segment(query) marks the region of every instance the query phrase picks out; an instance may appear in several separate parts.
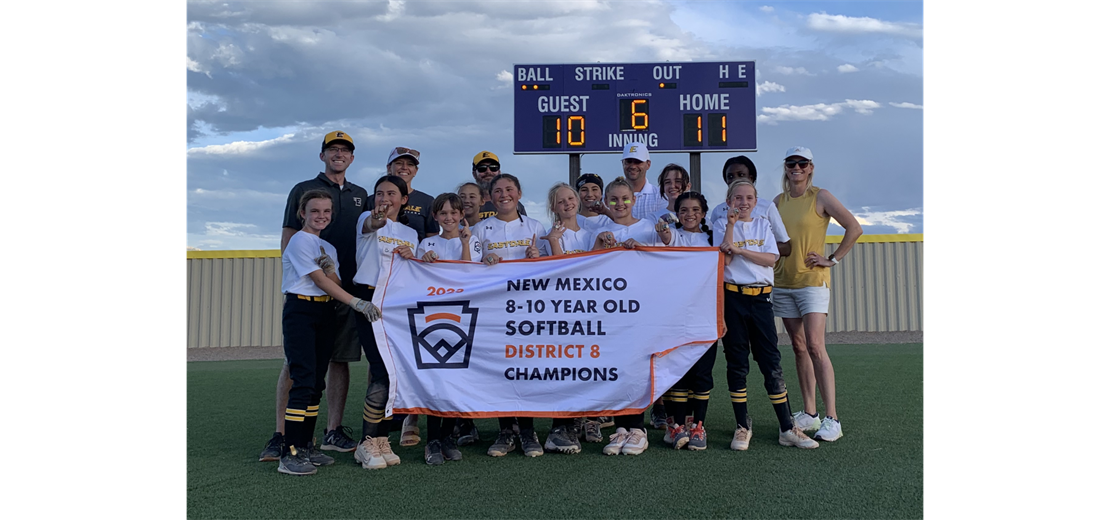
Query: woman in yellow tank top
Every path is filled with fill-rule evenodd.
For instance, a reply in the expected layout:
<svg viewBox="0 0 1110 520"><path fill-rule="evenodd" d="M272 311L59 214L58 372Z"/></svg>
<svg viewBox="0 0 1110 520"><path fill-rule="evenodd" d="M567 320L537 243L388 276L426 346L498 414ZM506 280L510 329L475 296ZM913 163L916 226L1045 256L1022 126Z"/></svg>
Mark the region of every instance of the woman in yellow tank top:
<svg viewBox="0 0 1110 520"><path fill-rule="evenodd" d="M792 255L781 257L776 264L773 298L774 315L781 317L792 342L803 401L803 410L794 414L795 424L804 431L818 430L814 437L819 440L834 441L843 435L836 408L834 371L825 346L825 331L829 298L830 269L846 256L863 231L856 219L829 191L813 186L814 165L812 151L803 147L793 147L787 150L783 170L783 192L774 199L792 244ZM824 257L825 235L831 217L845 229L844 239L830 257ZM826 417L818 423L815 393L819 388L826 407Z"/></svg>

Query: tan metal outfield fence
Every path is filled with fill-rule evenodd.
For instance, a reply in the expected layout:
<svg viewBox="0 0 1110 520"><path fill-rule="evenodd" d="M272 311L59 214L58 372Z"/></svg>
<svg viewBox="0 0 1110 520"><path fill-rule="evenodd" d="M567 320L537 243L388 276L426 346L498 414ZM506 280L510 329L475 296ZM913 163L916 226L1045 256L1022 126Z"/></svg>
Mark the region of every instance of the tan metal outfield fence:
<svg viewBox="0 0 1110 520"><path fill-rule="evenodd" d="M283 299L281 292L281 259L278 250L256 250L252 251L187 251L188 312L187 347L192 348L215 347L269 347L282 345L281 314ZM831 297L827 330L831 332L922 331L923 234L910 235L864 235L845 259L832 269ZM826 256L834 251L842 237L832 235L826 239ZM779 321L779 333L784 332Z"/></svg>

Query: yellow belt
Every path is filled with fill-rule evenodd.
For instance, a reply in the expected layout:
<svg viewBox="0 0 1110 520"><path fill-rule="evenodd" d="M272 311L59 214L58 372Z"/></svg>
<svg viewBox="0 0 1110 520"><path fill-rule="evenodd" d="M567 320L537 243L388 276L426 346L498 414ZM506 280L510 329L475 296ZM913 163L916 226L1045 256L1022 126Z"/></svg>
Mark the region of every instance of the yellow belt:
<svg viewBox="0 0 1110 520"><path fill-rule="evenodd" d="M321 296L307 296L298 294L294 295L299 299L310 301L321 302L326 302L332 300L332 297L327 295Z"/></svg>
<svg viewBox="0 0 1110 520"><path fill-rule="evenodd" d="M733 292L738 292L745 295L754 296L771 293L773 287L769 285L748 285L742 286L725 282L724 286L726 290Z"/></svg>

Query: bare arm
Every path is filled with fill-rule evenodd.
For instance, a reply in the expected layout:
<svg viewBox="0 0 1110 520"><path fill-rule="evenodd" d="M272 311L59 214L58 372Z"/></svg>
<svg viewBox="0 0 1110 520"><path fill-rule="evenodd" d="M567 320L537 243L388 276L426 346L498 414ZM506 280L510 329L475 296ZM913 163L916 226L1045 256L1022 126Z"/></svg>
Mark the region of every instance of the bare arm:
<svg viewBox="0 0 1110 520"><path fill-rule="evenodd" d="M818 203L822 205L823 212L837 221L845 230L844 238L838 248L833 252L833 256L839 261L845 257L863 233L862 228L855 217L827 190L821 189L818 194Z"/></svg>
<svg viewBox="0 0 1110 520"><path fill-rule="evenodd" d="M776 242L780 257L786 257L791 254L792 250L791 242Z"/></svg>

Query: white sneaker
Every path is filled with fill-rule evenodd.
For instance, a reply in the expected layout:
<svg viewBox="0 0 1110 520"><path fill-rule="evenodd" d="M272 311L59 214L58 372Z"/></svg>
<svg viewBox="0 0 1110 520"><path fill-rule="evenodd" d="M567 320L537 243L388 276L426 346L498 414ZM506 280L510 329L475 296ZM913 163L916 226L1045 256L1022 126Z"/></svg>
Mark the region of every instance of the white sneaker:
<svg viewBox="0 0 1110 520"><path fill-rule="evenodd" d="M615 455L620 454L625 443L629 437L629 433L624 427L618 427L615 433L610 436L610 443L603 448L603 453L606 455Z"/></svg>
<svg viewBox="0 0 1110 520"><path fill-rule="evenodd" d="M388 436L382 436L374 439L383 458L388 466L393 466L401 463L401 459L392 450Z"/></svg>
<svg viewBox="0 0 1110 520"><path fill-rule="evenodd" d="M820 444L808 437L799 427L796 426L790 430L784 432L780 432L779 439L779 444L783 446L795 446L800 448L809 449L818 448Z"/></svg>
<svg viewBox="0 0 1110 520"><path fill-rule="evenodd" d="M829 442L835 441L843 436L841 425L839 421L826 416L823 420L819 429L814 437L819 440Z"/></svg>
<svg viewBox="0 0 1110 520"><path fill-rule="evenodd" d="M642 429L634 428L629 432L629 435L626 441L620 450L623 455L638 455L647 449L648 445L648 441L646 437L646 431Z"/></svg>
<svg viewBox="0 0 1110 520"><path fill-rule="evenodd" d="M375 439L367 437L357 446L354 455L355 460L360 463L364 469L383 469L387 467L387 463L383 457Z"/></svg>
<svg viewBox="0 0 1110 520"><path fill-rule="evenodd" d="M793 419L796 427L797 427L803 431L810 431L817 430L820 424L817 416L812 416L807 414L803 411L798 411L793 414Z"/></svg>
<svg viewBox="0 0 1110 520"><path fill-rule="evenodd" d="M752 429L742 427L735 430L733 439L730 445L730 450L743 451L748 449L751 437L752 437Z"/></svg>

